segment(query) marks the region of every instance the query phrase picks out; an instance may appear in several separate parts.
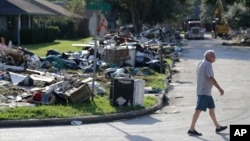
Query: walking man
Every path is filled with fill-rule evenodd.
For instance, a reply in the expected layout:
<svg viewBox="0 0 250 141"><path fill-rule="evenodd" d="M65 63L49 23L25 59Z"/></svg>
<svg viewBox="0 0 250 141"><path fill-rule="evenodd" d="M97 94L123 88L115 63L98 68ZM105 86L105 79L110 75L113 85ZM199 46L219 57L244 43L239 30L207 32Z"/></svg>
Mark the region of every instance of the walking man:
<svg viewBox="0 0 250 141"><path fill-rule="evenodd" d="M204 111L204 113L208 107L209 111L209 114L216 128L214 132L218 133L228 128L226 127L228 126L221 126L217 121L214 109L215 109L215 106L213 98L211 94L211 90L214 85L218 90L221 96L222 95L224 94L224 91L219 85L214 77L214 71L213 73L212 63L215 62L216 57L215 56L215 52L212 50L207 50L204 54L204 59L200 61L197 67L197 86L196 90L197 96L197 103L195 111L193 116L191 125L189 131L188 129L188 134L191 135L201 136L203 134L196 131L195 126L201 112Z"/></svg>

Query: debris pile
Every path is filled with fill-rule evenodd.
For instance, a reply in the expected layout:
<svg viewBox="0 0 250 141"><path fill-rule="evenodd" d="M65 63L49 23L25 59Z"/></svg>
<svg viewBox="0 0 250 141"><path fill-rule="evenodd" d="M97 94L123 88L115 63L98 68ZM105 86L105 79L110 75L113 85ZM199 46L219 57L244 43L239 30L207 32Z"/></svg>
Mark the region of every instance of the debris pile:
<svg viewBox="0 0 250 141"><path fill-rule="evenodd" d="M103 39L99 40L97 46L95 47L93 42L86 44L73 44L73 46L79 46L83 48L78 52L60 52L56 50L48 50L46 56L42 58L24 48L20 47L8 46L1 42L0 49L0 88L0 107L27 106L33 106L37 104L47 104L49 105L58 103L62 104L70 102L73 103L81 103L94 97L94 93L105 93L101 85L94 81L94 91L90 89L91 85L92 78L95 68L97 73L108 79L119 78L117 77L129 78L136 75L148 75L143 72L143 68L149 68L160 73L165 73L166 68L170 68L172 66L163 59L167 57L170 58L174 61L178 61L178 56L180 56L182 50L180 46L181 39L182 38L175 33L160 34L163 32L155 32L161 29L153 29L151 32L150 29L139 36L133 37L126 34L107 34Z"/></svg>
<svg viewBox="0 0 250 141"><path fill-rule="evenodd" d="M248 46L249 48L250 44L250 28L247 29L238 31L235 31L231 32L229 37L228 38L229 41L227 42L223 42L222 45L231 46Z"/></svg>

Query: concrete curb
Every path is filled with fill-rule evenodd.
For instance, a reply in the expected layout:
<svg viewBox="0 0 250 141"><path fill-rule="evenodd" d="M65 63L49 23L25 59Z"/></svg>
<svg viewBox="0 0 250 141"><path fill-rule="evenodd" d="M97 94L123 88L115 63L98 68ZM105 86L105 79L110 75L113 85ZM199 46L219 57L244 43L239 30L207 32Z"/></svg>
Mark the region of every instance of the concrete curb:
<svg viewBox="0 0 250 141"><path fill-rule="evenodd" d="M165 101L164 99L166 98L165 94L162 94L162 96L158 98L158 103L153 106L149 108L140 110L123 113L112 114L106 115L90 116L74 118L59 118L43 119L39 119L19 120L1 120L0 123L0 128L7 127L26 127L45 126L51 126L68 125L72 125L71 122L74 121L80 121L82 125L83 124L86 124L104 122L114 121L116 120L127 119L145 115L153 113L163 107L165 103Z"/></svg>

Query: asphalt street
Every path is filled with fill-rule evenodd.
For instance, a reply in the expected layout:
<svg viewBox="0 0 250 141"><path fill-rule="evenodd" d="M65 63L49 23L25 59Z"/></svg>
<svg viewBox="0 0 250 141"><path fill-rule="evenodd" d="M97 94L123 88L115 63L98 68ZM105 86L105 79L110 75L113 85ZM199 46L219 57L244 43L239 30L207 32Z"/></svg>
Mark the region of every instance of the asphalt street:
<svg viewBox="0 0 250 141"><path fill-rule="evenodd" d="M250 47L223 46L220 44L224 41L217 39L213 40L209 39L204 40L194 40L184 41L183 52L179 62L175 63L175 69L180 72L173 75L173 89L168 93L169 105L162 108L153 113L147 115L130 118L121 119L113 121L109 121L98 123L85 124L84 122L79 125L73 125L69 123L69 125L36 127L30 127L0 128L0 139L7 141L18 141L22 140L29 141L40 141L44 140L49 141L55 140L66 141L70 140L77 141L87 140L92 141L110 140L119 141L230 141L229 128L219 134L215 134L215 128L209 116L208 112L202 112L195 128L204 135L199 137L195 137L187 135L187 131L190 125L196 102L196 96L195 92L196 80L195 71L198 61L203 58L203 54L207 49L211 49L215 50L217 58L215 63L213 65L215 76L218 82L225 91L225 95L220 96L218 91L214 87L212 91L216 106L216 111L217 118L220 124L229 126L235 124L239 124L250 125L250 102L249 88L250 80L249 74L250 64Z"/></svg>

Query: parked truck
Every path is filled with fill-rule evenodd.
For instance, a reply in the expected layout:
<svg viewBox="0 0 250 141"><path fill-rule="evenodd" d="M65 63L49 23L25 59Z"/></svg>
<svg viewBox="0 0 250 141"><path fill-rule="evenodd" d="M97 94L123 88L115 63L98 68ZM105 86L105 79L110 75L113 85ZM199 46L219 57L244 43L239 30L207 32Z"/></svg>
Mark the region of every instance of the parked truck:
<svg viewBox="0 0 250 141"><path fill-rule="evenodd" d="M202 24L200 20L188 20L187 25L186 23L186 28L185 37L184 35L185 39L204 39L204 32L205 32L202 27Z"/></svg>

